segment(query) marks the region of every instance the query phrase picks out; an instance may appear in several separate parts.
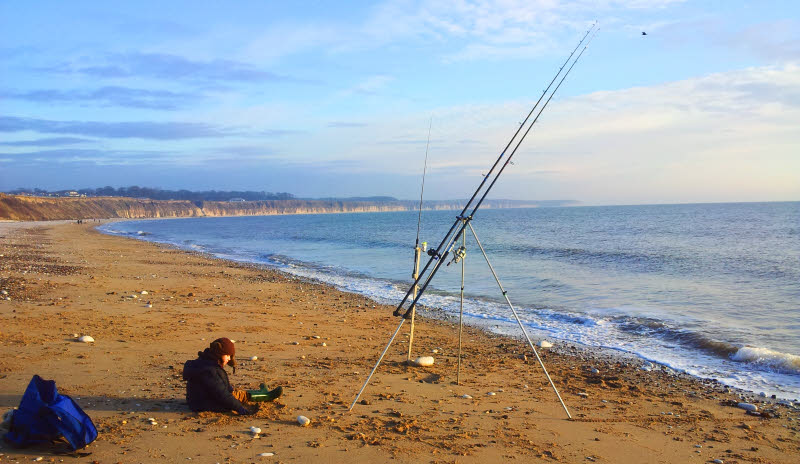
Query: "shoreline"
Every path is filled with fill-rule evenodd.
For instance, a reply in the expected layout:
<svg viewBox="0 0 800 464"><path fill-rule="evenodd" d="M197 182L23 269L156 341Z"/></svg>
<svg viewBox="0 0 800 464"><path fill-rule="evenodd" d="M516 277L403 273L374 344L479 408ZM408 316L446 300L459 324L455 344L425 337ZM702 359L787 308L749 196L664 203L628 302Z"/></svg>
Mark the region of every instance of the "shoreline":
<svg viewBox="0 0 800 464"><path fill-rule="evenodd" d="M101 437L88 449L98 461L144 462L157 458L256 461L260 452L275 452L274 461L295 460L433 462L502 462L519 457L532 462L711 462L794 462L800 452L797 406L758 402L760 407L773 411L772 418L749 416L742 410L722 403L740 400L739 396L701 380L658 370L647 372L622 362L564 349L543 351L544 361L575 420L569 422L534 359L524 359L526 344L466 326L462 385L454 385L456 324L421 317L414 342L415 355L433 354L437 362L431 368L412 368L404 364L408 333L402 333L351 414L346 411L397 323L389 306L253 264L238 263L140 240L134 241L92 230L93 224L75 225L35 223L32 227L0 228L1 281L15 298L0 303L3 328L0 332L0 407L15 407L32 373L55 379L61 392L73 396L97 424ZM250 388L262 381L284 385L288 393L277 402L266 405L255 417L187 412L179 366L219 335L236 339L239 367L231 382ZM40 450L14 450L2 443L0 461L47 455ZM75 342L72 333L92 335L97 340L92 346ZM299 413L312 419L311 427L299 427L293 420ZM258 440L246 431L255 424L266 431ZM156 417L167 429L151 426L145 418Z"/></svg>
<svg viewBox="0 0 800 464"><path fill-rule="evenodd" d="M585 353L602 352L604 357L631 363L636 363L647 368L657 367L666 371L686 375L701 381L712 381L745 397L758 397L759 393L766 391L767 397L776 396L771 399L800 402L800 397L788 388L781 388L779 383L772 384L762 380L765 385L747 385L746 380L738 385L734 382L727 383L723 380L718 380L712 376L689 372L688 368L676 367L668 362L639 352L613 346L584 344L579 341L555 338L546 330L528 325L526 329L534 340L545 339L556 344L553 350L558 350L563 345L568 345ZM189 252L197 252L214 259L220 259L237 263L247 263L301 278L320 285L330 285L338 290L369 298L377 304L393 305L391 299L366 291L345 288L334 282L325 282L324 277L315 277L285 269L279 265L261 262L252 257L233 257L211 251L201 251L172 242L152 240L143 236L137 236L130 232L112 232L100 231L104 234L134 239L149 243L153 243ZM524 340L517 324L511 317L490 317L465 313L465 324L498 335ZM452 321L453 314L442 308L428 305L429 316L443 321ZM108 222L157 220L158 219L142 219L114 220ZM741 365L742 371L749 368L745 365ZM505 308L503 302L494 302Z"/></svg>

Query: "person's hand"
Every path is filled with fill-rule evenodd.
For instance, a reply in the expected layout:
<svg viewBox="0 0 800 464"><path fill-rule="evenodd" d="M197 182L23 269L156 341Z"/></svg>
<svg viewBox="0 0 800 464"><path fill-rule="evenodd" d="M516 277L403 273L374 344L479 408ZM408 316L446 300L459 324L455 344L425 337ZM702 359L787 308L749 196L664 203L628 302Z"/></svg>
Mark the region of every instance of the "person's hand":
<svg viewBox="0 0 800 464"><path fill-rule="evenodd" d="M257 413L260 409L260 404L256 403L251 406L243 406L236 410L239 415L252 415Z"/></svg>

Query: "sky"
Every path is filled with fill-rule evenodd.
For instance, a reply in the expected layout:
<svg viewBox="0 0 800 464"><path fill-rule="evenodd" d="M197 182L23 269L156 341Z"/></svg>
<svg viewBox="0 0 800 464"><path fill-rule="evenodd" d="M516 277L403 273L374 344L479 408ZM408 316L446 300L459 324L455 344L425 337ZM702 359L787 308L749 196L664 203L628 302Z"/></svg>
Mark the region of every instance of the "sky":
<svg viewBox="0 0 800 464"><path fill-rule="evenodd" d="M68 189L135 185L167 189L285 191L302 198L388 195L403 199L418 199L427 145L426 199L464 199L471 194L548 83L592 23L598 22L599 30L489 197L526 200L578 200L588 205L800 200L800 1L584 0L470 0L342 2L190 1L41 1L3 0L0 11L0 192L21 188Z"/></svg>

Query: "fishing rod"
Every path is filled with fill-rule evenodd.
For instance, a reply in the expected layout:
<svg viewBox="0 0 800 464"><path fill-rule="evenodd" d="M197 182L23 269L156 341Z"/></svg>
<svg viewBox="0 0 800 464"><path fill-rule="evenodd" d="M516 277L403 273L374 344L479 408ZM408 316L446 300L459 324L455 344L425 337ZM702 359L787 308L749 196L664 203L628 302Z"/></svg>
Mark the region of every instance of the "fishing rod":
<svg viewBox="0 0 800 464"><path fill-rule="evenodd" d="M469 224L473 217L500 176L505 169L510 163L514 155L543 112L574 66L588 47L595 35L597 30L595 32L561 78L557 85L524 133L517 143L515 147L493 179L472 211L468 216L461 215L456 217L455 227L460 222L462 226L450 241L445 249L445 252L426 278L425 282L414 297L411 306L415 306L431 281L451 250L453 245L452 244L457 242ZM408 319L409 309L402 316Z"/></svg>
<svg viewBox="0 0 800 464"><path fill-rule="evenodd" d="M414 252L414 261L413 265L412 278L416 280L419 276L419 268L421 252L420 241L421 217L423 203L425 179L427 168L427 163L432 125L432 115L429 124L429 128L426 146L424 165L422 177L420 197L418 212L418 218L417 231ZM411 360L412 351L414 336L415 320L415 307L413 304L409 309L411 312L411 326L409 335L407 360ZM418 288L414 286L413 297L416 298Z"/></svg>
<svg viewBox="0 0 800 464"><path fill-rule="evenodd" d="M415 293L409 309L402 314L404 318L408 318L412 309L421 297L432 279L450 252L454 243L458 240L496 182L509 163L514 155L553 97L584 52L596 34L595 22L587 31L562 65L549 84L513 135L458 216L453 224L436 249L428 251L430 258L421 272L394 311L393 316L400 316L404 305L412 294ZM507 152L560 75L562 77L522 136L517 142L515 147L471 211L470 215L465 215L475 199L480 193ZM562 72L589 35L594 29L594 33L563 75ZM434 267L428 274L420 289L419 284L434 261ZM452 234L458 227L461 223L461 227L455 235ZM414 291L419 287L419 292Z"/></svg>
<svg viewBox="0 0 800 464"><path fill-rule="evenodd" d="M427 168L427 162L430 142L430 138L432 126L432 115L429 124L429 129L426 147L423 172L422 178L420 198L418 210L418 217L417 232L416 237L415 248L419 248L420 241L421 215L423 203L424 187L425 183L425 179ZM418 263L419 256L417 255L415 258L415 268Z"/></svg>

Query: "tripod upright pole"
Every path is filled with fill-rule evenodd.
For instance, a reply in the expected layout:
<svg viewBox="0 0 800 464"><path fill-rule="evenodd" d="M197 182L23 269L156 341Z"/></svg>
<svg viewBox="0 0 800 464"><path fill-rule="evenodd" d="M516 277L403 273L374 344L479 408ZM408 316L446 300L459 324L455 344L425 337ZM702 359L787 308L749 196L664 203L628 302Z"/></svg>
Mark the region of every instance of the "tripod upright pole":
<svg viewBox="0 0 800 464"><path fill-rule="evenodd" d="M468 222L468 225L484 257L488 266L500 289L516 320L524 336L532 350L544 373L567 415L569 419L572 419L571 415L559 393L543 362L523 325L521 320L507 295L507 291L505 291L492 265L489 260L487 255L473 227Z"/></svg>
<svg viewBox="0 0 800 464"><path fill-rule="evenodd" d="M462 344L464 299L465 277L465 261L466 256L462 257L461 276L460 301L459 324L458 347L457 379L457 385L460 385L460 374L462 354ZM463 234L462 239L463 248L466 249L466 234Z"/></svg>

